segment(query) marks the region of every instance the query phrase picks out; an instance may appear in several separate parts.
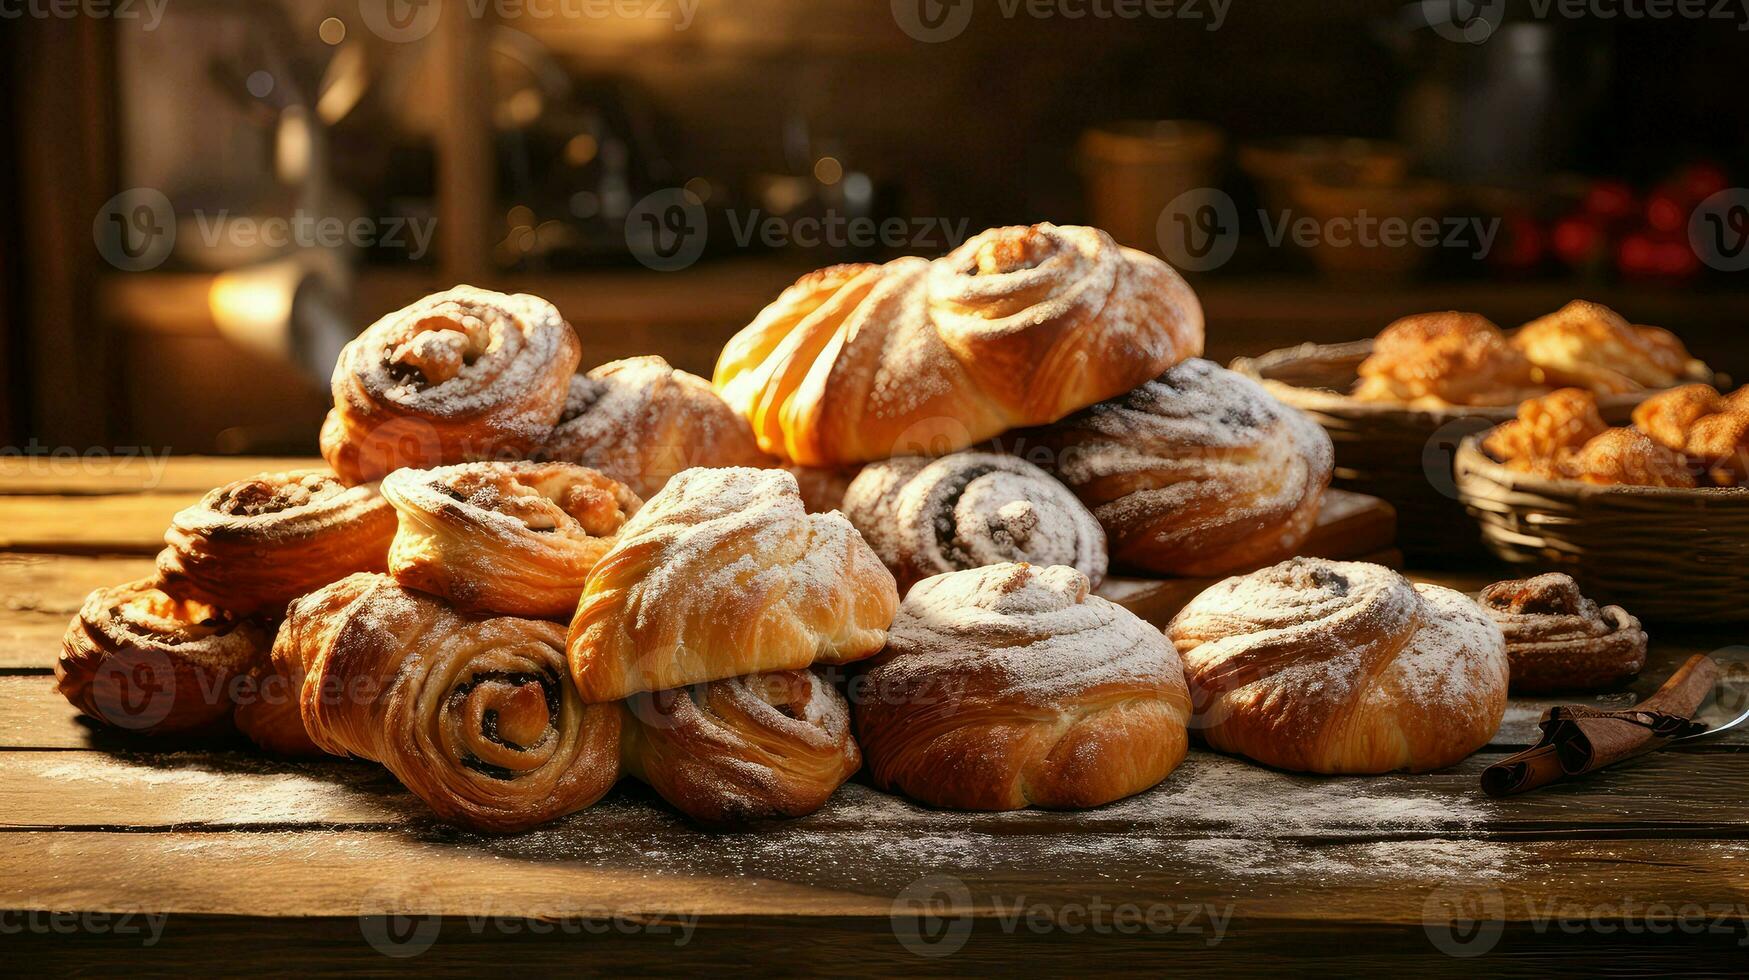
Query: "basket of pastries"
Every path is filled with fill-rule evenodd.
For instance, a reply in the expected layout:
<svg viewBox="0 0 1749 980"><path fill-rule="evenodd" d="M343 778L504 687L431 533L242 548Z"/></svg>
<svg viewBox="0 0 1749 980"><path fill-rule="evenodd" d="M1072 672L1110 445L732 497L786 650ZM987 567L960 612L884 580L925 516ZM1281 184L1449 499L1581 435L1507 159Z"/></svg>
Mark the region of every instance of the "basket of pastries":
<svg viewBox="0 0 1749 980"><path fill-rule="evenodd" d="M1650 620L1727 621L1749 619L1749 428L1749 388L1726 394L1707 384L1690 384L1654 394L1632 410L1630 425L1610 427L1599 409L1596 395L1581 389L1565 388L1521 404L1514 419L1465 439L1456 456L1456 482L1464 505L1480 523L1487 548L1511 563L1563 570L1604 601L1623 603Z"/></svg>
<svg viewBox="0 0 1749 980"><path fill-rule="evenodd" d="M1259 380L1272 395L1316 418L1333 440L1336 452L1334 485L1383 497L1399 511L1401 548L1425 564L1480 556L1483 550L1474 524L1466 517L1451 481L1452 455L1464 437L1514 419L1517 404L1567 386L1593 392L1604 418L1621 422L1647 395L1688 382L1715 380L1712 371L1667 330L1632 323L1610 308L1582 299L1509 332L1479 314L1453 311L1416 314L1394 321L1374 339L1333 345L1308 344L1234 361L1233 370Z"/></svg>

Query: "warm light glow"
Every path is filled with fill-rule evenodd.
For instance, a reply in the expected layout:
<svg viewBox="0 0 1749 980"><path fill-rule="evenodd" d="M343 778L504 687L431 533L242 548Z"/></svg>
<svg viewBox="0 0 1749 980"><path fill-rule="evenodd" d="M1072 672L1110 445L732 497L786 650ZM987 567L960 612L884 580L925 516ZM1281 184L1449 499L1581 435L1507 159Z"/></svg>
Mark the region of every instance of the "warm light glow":
<svg viewBox="0 0 1749 980"><path fill-rule="evenodd" d="M318 28L318 35L323 42L330 45L337 45L345 39L346 33L346 27L343 21L335 17L328 17L321 22Z"/></svg>
<svg viewBox="0 0 1749 980"><path fill-rule="evenodd" d="M507 226L513 229L524 226L532 226L535 219L534 212L528 206L519 204L512 207L507 213Z"/></svg>
<svg viewBox="0 0 1749 980"><path fill-rule="evenodd" d="M708 202L711 196L711 186L709 181L702 177L694 177L685 182L683 188L691 197L691 203L703 204Z"/></svg>
<svg viewBox="0 0 1749 980"><path fill-rule="evenodd" d="M828 185L836 184L843 177L843 166L835 157L825 156L816 161L813 170L816 179L823 184Z"/></svg>
<svg viewBox="0 0 1749 980"><path fill-rule="evenodd" d="M281 181L287 184L300 184L307 178L311 166L312 138L308 116L303 108L295 105L284 108L279 121L276 144L276 171Z"/></svg>
<svg viewBox="0 0 1749 980"><path fill-rule="evenodd" d="M568 141L565 148L565 157L568 163L573 166L582 166L594 159L598 150L598 143L594 136L588 133L579 133Z"/></svg>
<svg viewBox="0 0 1749 980"><path fill-rule="evenodd" d="M290 325L294 298L305 274L296 260L290 258L218 274L209 288L208 306L213 320L221 335L244 348L279 356L289 356Z"/></svg>

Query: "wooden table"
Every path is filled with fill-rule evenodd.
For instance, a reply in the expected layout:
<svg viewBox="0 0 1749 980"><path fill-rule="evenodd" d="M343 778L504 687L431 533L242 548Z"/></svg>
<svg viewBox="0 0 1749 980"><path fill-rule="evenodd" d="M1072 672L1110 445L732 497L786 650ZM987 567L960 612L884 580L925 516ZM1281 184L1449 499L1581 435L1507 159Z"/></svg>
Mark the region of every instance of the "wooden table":
<svg viewBox="0 0 1749 980"><path fill-rule="evenodd" d="M393 969L408 963L421 972L560 968L647 973L750 967L784 973L974 973L1013 961L1045 974L1137 969L1233 973L1303 967L1345 974L1392 968L1460 974L1482 969L1527 973L1567 965L1638 971L1744 970L1749 954L1749 739L1708 741L1576 784L1502 802L1481 795L1476 776L1486 764L1531 742L1545 701L1515 698L1492 745L1454 770L1415 777L1323 778L1283 774L1200 750L1155 791L1090 812L986 814L930 812L853 782L820 814L755 833L702 833L629 783L594 808L520 837L483 837L439 825L379 767L347 761L300 765L261 758L242 743L198 744L137 740L93 728L52 690L50 675L62 629L88 589L146 574L168 516L214 483L300 461L10 458L0 460L0 910L0 946L8 966L29 969ZM1652 661L1634 688L1590 700L1620 706L1653 688L1687 654L1741 640L1740 632L1655 629ZM1445 583L1475 589L1488 574L1442 574ZM1149 607L1149 588L1119 586L1125 600Z"/></svg>

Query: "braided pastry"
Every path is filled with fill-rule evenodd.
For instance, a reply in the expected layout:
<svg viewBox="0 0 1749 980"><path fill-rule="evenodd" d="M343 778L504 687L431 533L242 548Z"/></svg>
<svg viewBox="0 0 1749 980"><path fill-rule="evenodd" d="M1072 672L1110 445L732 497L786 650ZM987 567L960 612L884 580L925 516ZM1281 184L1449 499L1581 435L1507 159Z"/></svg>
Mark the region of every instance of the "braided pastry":
<svg viewBox="0 0 1749 980"><path fill-rule="evenodd" d="M726 401L750 421L760 448L793 463L821 466L907 455L938 455L971 445L1015 426L1049 423L1078 408L1120 394L1203 348L1203 316L1195 295L1176 272L1155 257L1116 244L1107 234L1089 227L1042 225L987 230L935 262L909 256L881 265L844 265L821 270L801 278L724 347L713 382Z"/></svg>
<svg viewBox="0 0 1749 980"><path fill-rule="evenodd" d="M575 335L552 304L530 295L508 295L465 286L429 296L374 323L342 350L331 379L335 405L321 429L322 455L347 483L371 482L400 467L426 467L469 460L523 458L543 444L564 407L569 381L581 357Z"/></svg>
<svg viewBox="0 0 1749 980"><path fill-rule="evenodd" d="M1352 396L1360 401L1401 403L1414 407L1440 408L1456 405L1484 406L1511 405L1542 392L1530 362L1494 323L1477 314L1452 311L1411 315L1395 321L1376 337L1370 356L1357 368L1360 380Z"/></svg>
<svg viewBox="0 0 1749 980"><path fill-rule="evenodd" d="M923 578L951 571L1012 561L1073 566L1097 586L1106 571L1105 537L1097 520L1068 489L1038 467L1010 455L968 451L937 458L905 457L866 465L843 496L843 511L894 574L901 592Z"/></svg>
<svg viewBox="0 0 1749 980"><path fill-rule="evenodd" d="M1550 385L1584 387L1601 394L1626 393L1643 389L1670 387L1685 378L1701 377L1711 372L1691 356L1679 339L1662 328L1632 325L1612 309L1591 301L1575 300L1555 312L1525 324L1513 335L1512 344L1534 364L1541 380Z"/></svg>
<svg viewBox="0 0 1749 980"><path fill-rule="evenodd" d="M1506 705L1508 664L1502 632L1468 596L1433 585L1412 585L1398 573L1376 565L1298 558L1248 575L1224 580L1197 597L1177 615L1167 630L1182 657L1197 714L1193 722L1211 747L1287 770L1355 774L1431 770L1453 765L1489 742L1501 722Z"/></svg>
<svg viewBox="0 0 1749 980"><path fill-rule="evenodd" d="M262 474L217 488L174 516L156 565L165 588L179 595L199 599L239 615L280 614L289 600L357 571L384 571L395 524L394 511L373 486L348 487L329 474L311 471Z"/></svg>
<svg viewBox="0 0 1749 980"><path fill-rule="evenodd" d="M1119 563L1168 575L1215 575L1253 567L1293 553L1314 527L1335 461L1330 437L1306 415L1277 401L1254 381L1203 360L1191 359L1122 396L1019 438L1040 443L1048 468L1087 504L1104 528L1113 560Z"/></svg>
<svg viewBox="0 0 1749 980"><path fill-rule="evenodd" d="M679 689L637 694L626 700L622 744L624 771L650 785L666 800L697 821L711 825L739 825L769 819L801 816L817 811L861 765L861 754L851 736L849 708L840 692L812 671L782 671L725 679Z"/></svg>
<svg viewBox="0 0 1749 980"><path fill-rule="evenodd" d="M566 461L594 468L623 483L642 498L652 495L673 475L689 467L770 466L776 462L758 449L748 424L721 399L704 379L673 368L658 355L611 362L571 378L569 394L558 422L538 454L544 459Z"/></svg>
<svg viewBox="0 0 1749 980"><path fill-rule="evenodd" d="M843 663L867 657L881 648L898 602L893 577L842 514L806 514L793 475L780 469L698 468L679 473L623 527L617 544L591 571L570 631L568 651L573 678L585 702L613 701L637 693L762 672L804 669L814 662Z"/></svg>
<svg viewBox="0 0 1749 980"><path fill-rule="evenodd" d="M1618 606L1601 607L1581 593L1573 578L1564 574L1550 573L1523 580L1500 582L1485 588L1479 597L1482 608L1503 630L1510 667L1510 688L1513 693L1542 693L1561 690L1589 690L1614 686L1636 675L1644 665L1649 641L1638 620Z"/></svg>
<svg viewBox="0 0 1749 980"><path fill-rule="evenodd" d="M623 524L642 506L639 498L624 486L594 470L566 463L476 462L424 470L400 469L382 482L382 491L401 519L388 559L390 573L403 585L444 596L463 610L566 620L575 610L588 573L613 545Z"/></svg>
<svg viewBox="0 0 1749 980"><path fill-rule="evenodd" d="M856 682L853 700L857 734L874 784L935 806L981 810L1092 807L1139 792L1163 780L1186 756L1189 704L1180 663L1160 632L1121 607L1088 593L1088 579L1074 568L1002 564L938 575L914 586L901 607L886 648Z"/></svg>

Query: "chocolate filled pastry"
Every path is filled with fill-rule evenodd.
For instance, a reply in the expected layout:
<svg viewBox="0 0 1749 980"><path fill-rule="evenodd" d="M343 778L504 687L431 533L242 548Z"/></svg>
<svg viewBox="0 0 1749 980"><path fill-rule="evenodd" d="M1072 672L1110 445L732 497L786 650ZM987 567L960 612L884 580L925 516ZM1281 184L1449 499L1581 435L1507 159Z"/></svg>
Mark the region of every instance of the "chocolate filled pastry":
<svg viewBox="0 0 1749 980"><path fill-rule="evenodd" d="M798 817L817 811L861 765L861 755L852 737L847 701L829 682L806 670L775 672L725 679L673 690L640 693L626 700L621 754L626 773L652 786L664 799L695 820L708 825L734 826L770 819Z"/></svg>
<svg viewBox="0 0 1749 980"><path fill-rule="evenodd" d="M1483 448L1510 469L1549 479L1569 478L1574 475L1573 456L1591 440L1608 429L1599 412L1595 395L1582 389L1564 388L1542 397L1525 401L1518 406L1516 419L1496 427L1483 443Z"/></svg>
<svg viewBox="0 0 1749 980"><path fill-rule="evenodd" d="M1143 791L1163 780L1186 756L1189 703L1180 662L1160 632L1125 609L1088 593L1088 579L1073 568L1003 564L939 575L916 584L902 604L885 649L851 687L856 729L873 784L934 806L976 810L1092 807Z"/></svg>
<svg viewBox="0 0 1749 980"><path fill-rule="evenodd" d="M1600 485L1620 485L1654 487L1693 488L1697 485L1695 474L1682 455L1658 443L1637 429L1615 427L1593 438L1572 458L1571 469L1573 477L1583 482Z"/></svg>
<svg viewBox="0 0 1749 980"><path fill-rule="evenodd" d="M373 486L349 487L331 475L311 470L263 474L217 488L174 516L156 565L166 589L182 596L199 599L239 615L279 615L290 600L357 571L384 571L396 524L394 511Z"/></svg>
<svg viewBox="0 0 1749 980"><path fill-rule="evenodd" d="M1017 438L1016 450L1040 460L1081 499L1103 526L1114 563L1168 575L1212 575L1253 568L1295 552L1315 524L1335 463L1329 435L1306 415L1275 400L1256 381L1195 358L1124 395Z"/></svg>
<svg viewBox="0 0 1749 980"><path fill-rule="evenodd" d="M1193 724L1211 747L1283 769L1332 774L1362 774L1435 770L1455 764L1488 743L1504 717L1509 665L1502 632L1468 596L1434 585L1413 585L1398 573L1376 565L1297 557L1276 566L1219 583L1193 600L1174 618L1167 631L1183 659L1196 713Z"/></svg>
<svg viewBox="0 0 1749 980"><path fill-rule="evenodd" d="M1711 373L1704 364L1692 357L1678 338L1662 328L1632 325L1612 309L1590 301L1574 300L1555 312L1525 324L1513 335L1512 344L1534 364L1540 380L1552 386L1580 386L1601 394L1627 393L1643 389L1671 387L1683 380L1704 378Z"/></svg>
<svg viewBox="0 0 1749 980"><path fill-rule="evenodd" d="M1709 385L1695 384L1678 387L1651 397L1635 408L1633 418L1635 426L1664 447L1684 455L1686 459L1705 471L1711 483L1722 486L1741 486L1749 476L1749 413L1738 391L1728 398Z"/></svg>
<svg viewBox="0 0 1749 980"><path fill-rule="evenodd" d="M575 612L586 576L614 544L623 525L643 504L630 489L594 470L572 464L525 462L469 462L430 470L400 469L384 479L381 490L401 519L389 555L389 572L403 585L444 596L463 610L566 620Z"/></svg>
<svg viewBox="0 0 1749 980"><path fill-rule="evenodd" d="M200 601L175 597L162 590L152 578L91 592L65 632L55 672L57 690L86 715L109 726L141 734L206 733L225 730L233 710L233 695L238 681L267 656L271 633L260 625Z"/></svg>
<svg viewBox="0 0 1749 980"><path fill-rule="evenodd" d="M638 693L763 672L804 669L814 663L846 663L872 655L882 647L898 601L894 578L842 514L806 514L794 477L781 469L697 468L679 473L622 527L619 540L589 575L568 639L572 676L585 702L613 701Z"/></svg>
<svg viewBox="0 0 1749 980"><path fill-rule="evenodd" d="M1638 674L1645 662L1649 639L1637 619L1618 606L1601 607L1581 593L1575 581L1567 574L1549 573L1522 580L1499 582L1484 589L1479 597L1483 610L1503 629L1510 666L1510 688L1513 693L1595 690L1615 686Z"/></svg>
<svg viewBox="0 0 1749 980"><path fill-rule="evenodd" d="M826 466L908 455L939 455L972 445L1012 427L1048 423L1087 405L1125 392L1203 348L1203 315L1198 299L1179 275L1158 258L1117 244L1096 228L1044 224L987 230L936 261L907 256L881 265L841 265L813 272L792 285L723 348L712 382L728 403L749 420L760 447L789 463Z"/></svg>
<svg viewBox="0 0 1749 980"><path fill-rule="evenodd" d="M466 616L435 597L401 587L386 575L358 574L293 602L272 651L276 669L297 686L304 729L315 746L333 755L350 755L381 763L443 819L481 830L514 833L586 807L604 795L618 778L619 706L582 704L565 679L563 627L536 619Z"/></svg>
<svg viewBox="0 0 1749 980"><path fill-rule="evenodd" d="M400 467L427 467L470 460L526 458L542 445L563 410L570 380L581 358L577 338L554 307L538 297L458 286L383 317L343 348L331 379L335 406L321 430L322 454L348 484L373 481Z"/></svg>
<svg viewBox="0 0 1749 980"><path fill-rule="evenodd" d="M1068 489L1040 468L1010 455L986 452L960 452L937 459L906 457L868 464L850 485L843 500L843 511L894 574L901 592L923 578L951 571L1014 561L1075 567L1096 586L1107 571L1106 539L1097 520Z"/></svg>
<svg viewBox="0 0 1749 980"><path fill-rule="evenodd" d="M654 494L676 473L691 467L772 466L776 461L758 449L748 423L725 403L703 378L674 369L660 356L644 356L609 363L572 378L563 413L540 451L541 458L575 463L596 469L621 482L644 499Z"/></svg>
<svg viewBox="0 0 1749 980"><path fill-rule="evenodd" d="M1532 364L1494 323L1477 314L1450 311L1412 315L1395 321L1376 337L1371 355L1358 367L1359 382L1352 396L1361 401L1402 403L1412 407L1487 406L1510 405L1546 391L1535 375Z"/></svg>

